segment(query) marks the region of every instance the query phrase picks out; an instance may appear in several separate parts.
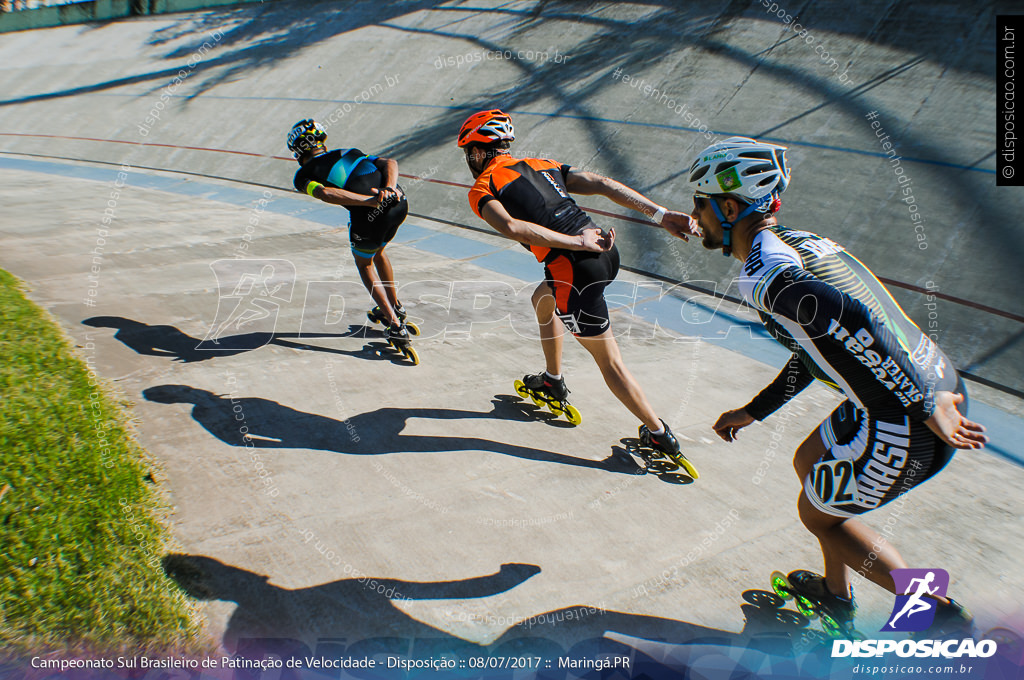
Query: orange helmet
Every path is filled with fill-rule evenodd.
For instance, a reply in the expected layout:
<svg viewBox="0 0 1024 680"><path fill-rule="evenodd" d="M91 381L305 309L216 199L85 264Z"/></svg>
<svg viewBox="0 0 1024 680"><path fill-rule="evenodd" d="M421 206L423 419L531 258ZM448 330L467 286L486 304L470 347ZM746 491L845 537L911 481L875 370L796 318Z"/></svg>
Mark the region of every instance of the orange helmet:
<svg viewBox="0 0 1024 680"><path fill-rule="evenodd" d="M489 144L500 141L514 141L514 130L509 115L498 109L476 112L463 123L458 136L457 143L458 147L464 147L472 143Z"/></svg>

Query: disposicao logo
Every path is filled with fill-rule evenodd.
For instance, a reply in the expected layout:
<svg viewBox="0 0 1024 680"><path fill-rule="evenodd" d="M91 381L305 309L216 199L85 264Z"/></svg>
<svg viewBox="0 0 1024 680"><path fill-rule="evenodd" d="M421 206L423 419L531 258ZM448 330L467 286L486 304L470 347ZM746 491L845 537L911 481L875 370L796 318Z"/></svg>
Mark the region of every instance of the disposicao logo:
<svg viewBox="0 0 1024 680"><path fill-rule="evenodd" d="M831 657L878 657L894 652L900 657L916 657L921 658L930 657L957 658L961 657L978 658L990 657L997 652L997 643L992 640L984 640L977 642L970 638L961 640L957 639L941 640L834 640L831 652Z"/></svg>
<svg viewBox="0 0 1024 680"><path fill-rule="evenodd" d="M890 572L894 580L897 594L892 613L887 623L881 630L891 632L920 632L928 629L933 624L937 603L934 596L945 597L950 577L945 570L937 569L897 569Z"/></svg>
<svg viewBox="0 0 1024 680"><path fill-rule="evenodd" d="M897 593L892 612L882 631L917 632L927 630L933 623L937 606L934 596L945 597L950 577L943 569L897 569L890 572L894 580ZM834 640L831 652L831 657L879 657L892 652L901 657L990 657L997 652L997 642L990 640L975 642L972 638L939 640L924 639L918 640Z"/></svg>

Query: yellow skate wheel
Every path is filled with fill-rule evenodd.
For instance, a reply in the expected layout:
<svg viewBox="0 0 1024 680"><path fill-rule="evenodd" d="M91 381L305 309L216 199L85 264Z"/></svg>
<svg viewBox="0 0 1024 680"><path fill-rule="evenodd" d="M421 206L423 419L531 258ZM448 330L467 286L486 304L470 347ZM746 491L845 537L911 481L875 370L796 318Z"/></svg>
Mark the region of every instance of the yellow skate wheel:
<svg viewBox="0 0 1024 680"><path fill-rule="evenodd" d="M696 469L688 459L680 454L676 461L686 472L691 478L695 480L699 479L699 474Z"/></svg>
<svg viewBox="0 0 1024 680"><path fill-rule="evenodd" d="M559 404L552 402L548 402L547 405L548 410L555 416L559 416L563 414L563 411Z"/></svg>
<svg viewBox="0 0 1024 680"><path fill-rule="evenodd" d="M573 425L579 425L582 421L582 417L579 411L573 405L567 405L565 409L564 413L569 423Z"/></svg>
<svg viewBox="0 0 1024 680"><path fill-rule="evenodd" d="M524 398L529 398L530 396L528 391L525 385L522 380L516 379L513 385L515 390L518 395Z"/></svg>
<svg viewBox="0 0 1024 680"><path fill-rule="evenodd" d="M411 322L407 322L406 327L410 335L415 336L420 336L420 331L419 327L415 324Z"/></svg>
<svg viewBox="0 0 1024 680"><path fill-rule="evenodd" d="M403 354L407 357L412 361L413 365L419 365L420 361L419 357L415 349L410 346L408 346L403 350Z"/></svg>

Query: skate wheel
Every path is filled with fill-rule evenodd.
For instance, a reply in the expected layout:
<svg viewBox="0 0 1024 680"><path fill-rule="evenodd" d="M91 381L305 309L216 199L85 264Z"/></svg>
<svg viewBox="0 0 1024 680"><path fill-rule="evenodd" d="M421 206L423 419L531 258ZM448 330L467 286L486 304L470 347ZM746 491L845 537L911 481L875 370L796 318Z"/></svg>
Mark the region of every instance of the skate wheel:
<svg viewBox="0 0 1024 680"><path fill-rule="evenodd" d="M566 405L564 413L569 423L573 425L579 425L582 421L582 417L577 408L571 405Z"/></svg>
<svg viewBox="0 0 1024 680"><path fill-rule="evenodd" d="M542 408L548 405L544 401L531 392L529 396L535 406Z"/></svg>
<svg viewBox="0 0 1024 680"><path fill-rule="evenodd" d="M513 386L515 391L520 397L525 398L529 398L529 393L525 385L522 380L514 380Z"/></svg>
<svg viewBox="0 0 1024 680"><path fill-rule="evenodd" d="M548 410L555 416L559 416L563 415L563 411L561 407L557 403L549 402L547 405Z"/></svg>
<svg viewBox="0 0 1024 680"><path fill-rule="evenodd" d="M410 346L408 346L403 350L403 354L407 357L412 361L413 365L419 365L420 361L419 357L415 349Z"/></svg>
<svg viewBox="0 0 1024 680"><path fill-rule="evenodd" d="M835 639L842 636L840 628L834 620L826 614L821 616L821 622L822 630L831 638Z"/></svg>
<svg viewBox="0 0 1024 680"><path fill-rule="evenodd" d="M678 458L675 462L681 466L691 478L695 480L699 479L699 474L696 469L688 459L680 454Z"/></svg>
<svg viewBox="0 0 1024 680"><path fill-rule="evenodd" d="M828 636L834 639L845 638L846 634L842 627L830 616L828 614L822 613L820 617L822 629Z"/></svg>
<svg viewBox="0 0 1024 680"><path fill-rule="evenodd" d="M795 598L795 603L797 611L807 617L812 619L819 615L813 602L805 597L797 595Z"/></svg>
<svg viewBox="0 0 1024 680"><path fill-rule="evenodd" d="M793 597L788 580L782 572L776 571L771 574L770 581L771 586L775 594L787 601Z"/></svg>
<svg viewBox="0 0 1024 680"><path fill-rule="evenodd" d="M415 336L419 336L421 332L420 331L419 327L415 324L411 322L407 322L406 327L410 335Z"/></svg>

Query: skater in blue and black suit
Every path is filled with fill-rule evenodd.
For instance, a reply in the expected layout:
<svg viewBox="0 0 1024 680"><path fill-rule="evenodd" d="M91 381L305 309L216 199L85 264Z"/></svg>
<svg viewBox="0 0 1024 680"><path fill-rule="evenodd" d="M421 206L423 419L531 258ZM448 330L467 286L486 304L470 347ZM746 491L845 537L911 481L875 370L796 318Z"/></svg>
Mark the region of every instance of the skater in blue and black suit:
<svg viewBox="0 0 1024 680"><path fill-rule="evenodd" d="M315 120L305 119L294 125L288 136L287 144L300 166L294 177L295 189L322 201L347 208L350 214L349 235L352 251L360 276L376 305L369 315L371 319L385 325L387 338L401 344L408 343L409 333L405 323L406 312L398 299L394 273L385 249L408 214L408 201L398 182L398 163L393 159L367 155L355 148L330 150L325 147L326 132Z"/></svg>

